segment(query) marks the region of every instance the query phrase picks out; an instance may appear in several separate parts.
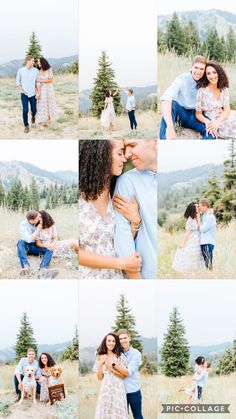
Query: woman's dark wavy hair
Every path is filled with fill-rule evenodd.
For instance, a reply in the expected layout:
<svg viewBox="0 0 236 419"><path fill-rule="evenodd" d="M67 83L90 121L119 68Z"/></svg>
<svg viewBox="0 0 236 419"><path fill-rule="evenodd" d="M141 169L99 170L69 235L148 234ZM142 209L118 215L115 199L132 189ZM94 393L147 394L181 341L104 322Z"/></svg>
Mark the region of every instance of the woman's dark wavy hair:
<svg viewBox="0 0 236 419"><path fill-rule="evenodd" d="M205 87L204 88L208 86L209 82L207 78L206 73L207 67L211 66L212 67L215 69L218 75L218 79L217 86L218 89L222 90L229 87L229 81L225 71L221 65L217 62L212 60L206 63L205 73L203 77L198 81L197 86L198 88L203 87Z"/></svg>
<svg viewBox="0 0 236 419"><path fill-rule="evenodd" d="M108 349L107 348L106 344L106 340L108 336L113 336L115 340L115 346L112 352L117 356L119 357L123 352L123 350L120 343L119 338L117 335L112 332L110 333L108 333L103 339L100 345L97 349L97 355L100 355L107 354Z"/></svg>
<svg viewBox="0 0 236 419"><path fill-rule="evenodd" d="M193 219L195 219L197 215L196 204L195 202L191 202L187 207L184 214L184 217L188 219L190 216Z"/></svg>
<svg viewBox="0 0 236 419"><path fill-rule="evenodd" d="M49 63L44 57L41 57L39 58L40 62L41 68L44 72L45 71L51 68L50 64Z"/></svg>
<svg viewBox="0 0 236 419"><path fill-rule="evenodd" d="M79 140L79 194L86 200L96 200L106 187L110 188L112 173L111 175L112 159L112 144L110 140Z"/></svg>
<svg viewBox="0 0 236 419"><path fill-rule="evenodd" d="M199 365L203 365L205 361L205 357L203 356L199 356L195 359L195 363Z"/></svg>
<svg viewBox="0 0 236 419"><path fill-rule="evenodd" d="M43 369L44 368L44 364L43 364L41 359L42 355L45 355L46 356L48 360L47 365L47 367L51 367L55 365L56 365L56 363L50 354L46 352L42 352L39 358L39 367Z"/></svg>
<svg viewBox="0 0 236 419"><path fill-rule="evenodd" d="M55 223L53 219L49 213L44 210L39 211L40 215L41 213L42 221L42 229L49 228Z"/></svg>

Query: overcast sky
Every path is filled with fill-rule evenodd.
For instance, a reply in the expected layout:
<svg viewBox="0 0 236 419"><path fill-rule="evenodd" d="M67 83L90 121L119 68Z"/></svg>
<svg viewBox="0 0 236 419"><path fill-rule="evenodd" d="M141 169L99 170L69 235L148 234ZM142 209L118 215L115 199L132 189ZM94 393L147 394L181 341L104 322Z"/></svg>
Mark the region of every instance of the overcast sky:
<svg viewBox="0 0 236 419"><path fill-rule="evenodd" d="M70 340L74 337L74 333L76 322L78 325L78 281L68 280L45 281L27 280L17 280L11 281L3 279L0 283L0 316L1 320L0 325L0 349L15 345L16 341L16 335L19 330L21 317L23 312L27 312L31 323L33 327L36 340L38 344L48 344L61 343Z"/></svg>
<svg viewBox="0 0 236 419"><path fill-rule="evenodd" d="M120 86L144 86L156 84L156 34L157 26L156 19L157 13L156 4L156 0L141 1L133 0L121 0L118 2L113 2L109 0L102 0L98 1L90 0L80 0L79 21L79 45L80 67L80 90L91 88L93 84L93 78L95 77L98 65L98 59L102 50L106 50L115 71L116 80Z"/></svg>
<svg viewBox="0 0 236 419"><path fill-rule="evenodd" d="M116 313L116 305L121 293L125 293L128 302L128 306L132 309L132 313L136 319L136 327L139 333L145 337L156 337L157 335L157 281L148 280L144 281L112 280L104 280L96 281L86 280L79 283L79 324L80 342L81 348L89 346L97 346L105 335L109 332L114 324Z"/></svg>
<svg viewBox="0 0 236 419"><path fill-rule="evenodd" d="M186 329L186 335L188 340L191 345L207 345L216 344L228 341L232 342L236 335L235 299L236 291L236 280L218 280L214 281L210 280L181 280L173 281L169 280L163 281L158 281L158 333L159 345L162 345L163 334L167 329L169 322L169 315L175 305L178 307Z"/></svg>
<svg viewBox="0 0 236 419"><path fill-rule="evenodd" d="M32 32L36 32L42 48L42 52L45 57L63 57L73 55L78 53L78 0L68 0L64 1L52 0L40 0L40 2L33 2L30 0L8 0L1 3L0 25L1 29L0 46L0 64L15 59L21 59L25 56L29 43L29 39Z"/></svg>
<svg viewBox="0 0 236 419"><path fill-rule="evenodd" d="M30 163L39 167L39 168L51 171L64 170L71 170L77 173L78 169L78 142L75 140L35 140L31 141L21 140L0 140L0 161L7 161L16 160Z"/></svg>
<svg viewBox="0 0 236 419"><path fill-rule="evenodd" d="M173 0L167 0L165 1L159 1L157 8L158 15L167 14L173 14L174 11L184 11L217 9L231 12L232 13L236 13L236 4L231 0L225 0L223 3L222 0L198 0L198 2L193 3L188 0L178 0L178 2L173 2Z"/></svg>
<svg viewBox="0 0 236 419"><path fill-rule="evenodd" d="M191 168L210 163L217 164L222 164L224 160L228 157L228 153L229 141L214 141L182 140L164 141L160 140L158 143L158 157L159 155L158 168L158 172L169 172L177 170Z"/></svg>

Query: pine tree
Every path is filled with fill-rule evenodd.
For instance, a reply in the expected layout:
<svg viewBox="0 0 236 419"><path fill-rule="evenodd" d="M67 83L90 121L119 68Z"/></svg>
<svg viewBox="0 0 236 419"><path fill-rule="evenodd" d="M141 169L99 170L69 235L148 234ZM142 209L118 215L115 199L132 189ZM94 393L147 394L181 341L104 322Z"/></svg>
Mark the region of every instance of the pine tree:
<svg viewBox="0 0 236 419"><path fill-rule="evenodd" d="M231 348L226 349L223 355L220 359L218 365L216 373L219 375L228 375L232 373L236 372L236 340L234 340L233 345L233 347Z"/></svg>
<svg viewBox="0 0 236 419"><path fill-rule="evenodd" d="M11 184L6 198L7 206L10 210L18 212L17 211L20 209L22 205L22 199L24 192L24 190L20 180L14 179Z"/></svg>
<svg viewBox="0 0 236 419"><path fill-rule="evenodd" d="M236 56L236 36L234 31L232 27L230 26L229 30L227 35L225 45L226 43L226 60L229 62L235 62Z"/></svg>
<svg viewBox="0 0 236 419"><path fill-rule="evenodd" d="M1 181L0 179L0 206L3 206L5 201L5 193L2 182Z"/></svg>
<svg viewBox="0 0 236 419"><path fill-rule="evenodd" d="M76 324L75 331L75 335L73 339L72 343L69 344L63 353L62 357L62 361L68 360L73 361L78 361L79 357L79 337L77 325Z"/></svg>
<svg viewBox="0 0 236 419"><path fill-rule="evenodd" d="M69 70L69 72L73 74L76 74L76 76L79 72L79 64L78 60L76 60L70 65Z"/></svg>
<svg viewBox="0 0 236 419"><path fill-rule="evenodd" d="M30 194L31 208L35 210L39 210L40 202L40 196L36 181L34 177L33 177L31 182L30 189Z"/></svg>
<svg viewBox="0 0 236 419"><path fill-rule="evenodd" d="M222 210L222 222L228 223L232 218L236 218L236 158L235 141L231 139L229 147L229 159L224 161L223 184L224 189L222 198L220 202Z"/></svg>
<svg viewBox="0 0 236 419"><path fill-rule="evenodd" d="M183 324L183 321L180 317L177 307L174 307L169 317L170 321L167 331L164 336L164 341L161 350L161 355L162 359L161 366L162 372L167 376L175 377L182 376L186 374L188 370L188 365L190 353L189 350L188 342L185 336L185 328Z"/></svg>
<svg viewBox="0 0 236 419"><path fill-rule="evenodd" d="M34 335L33 329L29 320L27 313L24 312L20 321L20 329L18 334L17 335L17 341L15 347L16 357L16 361L17 361L21 360L19 359L26 356L27 350L29 348L33 348L37 355L37 344L35 339L33 335Z"/></svg>
<svg viewBox="0 0 236 419"><path fill-rule="evenodd" d="M96 76L94 79L94 86L91 94L92 106L92 110L93 116L99 118L104 107L105 95L108 90L113 90L117 89L118 85L115 81L115 74L112 68L107 55L105 51L102 51L101 55L98 62L99 65ZM121 113L120 96L118 92L113 99L114 106L117 114Z"/></svg>
<svg viewBox="0 0 236 419"><path fill-rule="evenodd" d="M158 52L161 53L165 53L167 49L166 39L166 35L165 35L164 31L162 31L158 26L157 39L157 44Z"/></svg>
<svg viewBox="0 0 236 419"><path fill-rule="evenodd" d="M131 342L133 347L137 349L141 352L143 351L141 340L139 333L135 330L136 325L136 321L134 315L131 314L131 310L128 306L128 302L126 299L124 294L121 294L116 306L117 312L116 318L115 320L115 324L112 329L115 333L117 333L119 329L125 329L128 331L131 338Z"/></svg>
<svg viewBox="0 0 236 419"><path fill-rule="evenodd" d="M184 32L180 24L178 16L177 15L175 11L172 17L172 18L168 24L167 23L166 40L168 48L170 51L174 51L177 55L183 55L186 50L185 44L184 33Z"/></svg>
<svg viewBox="0 0 236 419"><path fill-rule="evenodd" d="M146 354L142 356L142 363L141 370L143 374L149 375L153 375L157 373L157 365L155 361L150 360Z"/></svg>
<svg viewBox="0 0 236 419"><path fill-rule="evenodd" d="M200 45L201 44L199 35L197 27L194 24L191 20L190 20L185 27L184 30L185 43L186 45L185 52L189 54L187 55L194 55L198 53Z"/></svg>
<svg viewBox="0 0 236 419"><path fill-rule="evenodd" d="M29 46L26 55L31 55L34 59L36 64L42 54L41 47L38 40L36 35L35 32L32 32L31 37L30 35Z"/></svg>

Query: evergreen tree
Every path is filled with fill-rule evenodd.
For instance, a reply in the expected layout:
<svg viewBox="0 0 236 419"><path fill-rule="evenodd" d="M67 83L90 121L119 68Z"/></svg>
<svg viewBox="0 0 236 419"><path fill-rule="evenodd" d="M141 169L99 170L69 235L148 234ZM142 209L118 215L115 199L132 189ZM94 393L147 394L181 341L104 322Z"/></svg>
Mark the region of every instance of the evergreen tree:
<svg viewBox="0 0 236 419"><path fill-rule="evenodd" d="M185 53L186 49L184 36L184 32L180 24L179 19L175 11L173 15L173 16L169 23L167 24L166 39L167 44L168 48L170 51L174 51L177 55L182 55Z"/></svg>
<svg viewBox="0 0 236 419"><path fill-rule="evenodd" d="M29 211L31 205L31 201L29 191L27 187L28 186L26 186L23 191L22 195L22 199L21 203L22 201L21 208L22 212Z"/></svg>
<svg viewBox="0 0 236 419"><path fill-rule="evenodd" d="M224 61L225 55L225 49L224 40L221 39L223 38L220 38L216 29L212 30L210 30L207 35L206 41L206 45L207 53L209 60L215 60L219 62L220 62Z"/></svg>
<svg viewBox="0 0 236 419"><path fill-rule="evenodd" d="M69 70L69 72L73 74L76 74L76 76L79 72L79 64L78 60L76 60L70 65Z"/></svg>
<svg viewBox="0 0 236 419"><path fill-rule="evenodd" d="M9 191L8 191L6 200L7 202L7 206L10 210L15 211L17 212L22 206L22 201L24 190L20 180L14 179L11 184L10 187Z"/></svg>
<svg viewBox="0 0 236 419"><path fill-rule="evenodd" d="M225 160L224 162L223 183L224 187L223 194L222 198L219 204L219 207L221 211L222 217L222 222L228 223L232 218L236 218L236 158L235 141L231 139L229 147L229 159Z"/></svg>
<svg viewBox="0 0 236 419"><path fill-rule="evenodd" d="M114 90L118 87L115 81L115 74L112 68L107 55L105 51L102 51L101 55L98 62L99 65L96 76L94 79L94 86L91 94L92 104L92 110L93 116L99 118L104 107L105 95L108 90ZM117 114L121 113L120 96L118 92L113 99L114 106Z"/></svg>
<svg viewBox="0 0 236 419"><path fill-rule="evenodd" d="M180 317L177 307L174 307L172 312L169 317L170 321L167 331L164 336L164 341L161 350L161 355L162 359L161 368L163 373L167 376L175 377L182 376L186 374L188 370L188 365L190 353L189 352L188 342L185 336L185 328L183 324L183 321Z"/></svg>
<svg viewBox="0 0 236 419"><path fill-rule="evenodd" d="M33 329L29 320L27 313L24 312L20 321L20 329L18 334L17 335L17 341L15 347L16 357L16 361L17 361L21 360L19 359L26 356L27 350L29 348L33 348L37 355L37 344L34 335Z"/></svg>
<svg viewBox="0 0 236 419"><path fill-rule="evenodd" d="M63 353L62 358L63 362L65 360L75 361L74 360L78 361L79 357L79 337L77 325L76 324L75 331L75 335L72 341L73 342L69 344Z"/></svg>
<svg viewBox="0 0 236 419"><path fill-rule="evenodd" d="M1 181L0 179L0 206L3 206L5 202L5 193L2 182Z"/></svg>
<svg viewBox="0 0 236 419"><path fill-rule="evenodd" d="M156 374L157 372L157 366L156 362L153 361L149 359L147 355L145 353L142 358L142 363L141 370L143 374L152 375Z"/></svg>
<svg viewBox="0 0 236 419"><path fill-rule="evenodd" d="M34 59L36 64L42 54L41 47L38 40L36 35L33 31L30 37L28 51L27 49L26 56L29 55L31 55Z"/></svg>
<svg viewBox="0 0 236 419"><path fill-rule="evenodd" d="M226 60L229 62L235 62L236 56L236 36L234 31L232 27L230 26L226 39L225 46L226 44Z"/></svg>
<svg viewBox="0 0 236 419"><path fill-rule="evenodd" d="M214 206L216 202L220 199L221 195L221 191L220 187L219 182L214 169L210 172L207 186L204 190L203 188L202 196L209 199L212 207L213 206Z"/></svg>
<svg viewBox="0 0 236 419"><path fill-rule="evenodd" d="M234 340L232 348L226 349L223 355L220 359L218 365L216 373L219 375L228 375L232 373L236 372L236 340Z"/></svg>
<svg viewBox="0 0 236 419"><path fill-rule="evenodd" d="M31 208L33 208L35 210L39 210L40 204L40 196L36 181L34 177L33 177L31 182L30 189L30 194Z"/></svg>
<svg viewBox="0 0 236 419"><path fill-rule="evenodd" d="M188 53L188 55L194 55L198 53L199 49L201 44L199 35L197 27L194 24L191 20L190 20L184 29L184 35L186 48L185 49L185 53Z"/></svg>
<svg viewBox="0 0 236 419"><path fill-rule="evenodd" d="M131 314L131 310L128 306L128 303L126 299L124 294L121 294L116 306L117 312L116 318L115 320L115 324L112 329L115 333L117 333L119 329L126 329L129 333L131 340L132 346L142 352L143 348L142 347L141 339L139 334L136 330L136 321L134 315Z"/></svg>
<svg viewBox="0 0 236 419"><path fill-rule="evenodd" d="M166 35L165 35L164 31L162 31L158 26L157 40L157 44L158 52L161 53L165 53L167 49L166 39Z"/></svg>

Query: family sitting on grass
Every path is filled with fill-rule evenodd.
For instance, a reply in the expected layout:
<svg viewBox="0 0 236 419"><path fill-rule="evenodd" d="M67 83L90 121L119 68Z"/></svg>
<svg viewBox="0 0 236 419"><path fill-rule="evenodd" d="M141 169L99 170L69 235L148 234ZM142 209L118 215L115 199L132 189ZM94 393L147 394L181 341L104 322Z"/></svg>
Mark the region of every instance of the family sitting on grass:
<svg viewBox="0 0 236 419"><path fill-rule="evenodd" d="M36 359L36 354L34 348L28 348L26 357L21 358L15 370L14 381L16 396L15 403L19 402L22 403L24 398L28 398L31 396L34 403L36 403L36 398L45 403L49 403L49 392L48 388L53 385L62 383L61 374L62 370L56 363L50 354L43 352L40 356L38 362ZM58 371L56 379L55 377L54 370Z"/></svg>
<svg viewBox="0 0 236 419"><path fill-rule="evenodd" d="M58 269L49 269L49 265L53 256L59 258L70 257L72 251L78 253L78 239L58 240L57 232L54 221L49 213L43 210L39 211L31 210L26 213L26 218L20 225L20 239L17 244L18 257L22 268L20 274L22 276L30 276L33 274L27 256L29 255L42 256L37 277L45 279L50 278L51 279L58 275L59 271Z"/></svg>
<svg viewBox="0 0 236 419"><path fill-rule="evenodd" d="M192 378L192 383L190 387L182 387L178 390L181 391L185 391L185 393L189 395L188 401L191 403L195 398L195 400L197 399L199 403L202 401L203 389L203 387L207 386L208 382L208 378L209 370L211 366L210 362L206 361L204 356L198 356L195 361L194 374Z"/></svg>

